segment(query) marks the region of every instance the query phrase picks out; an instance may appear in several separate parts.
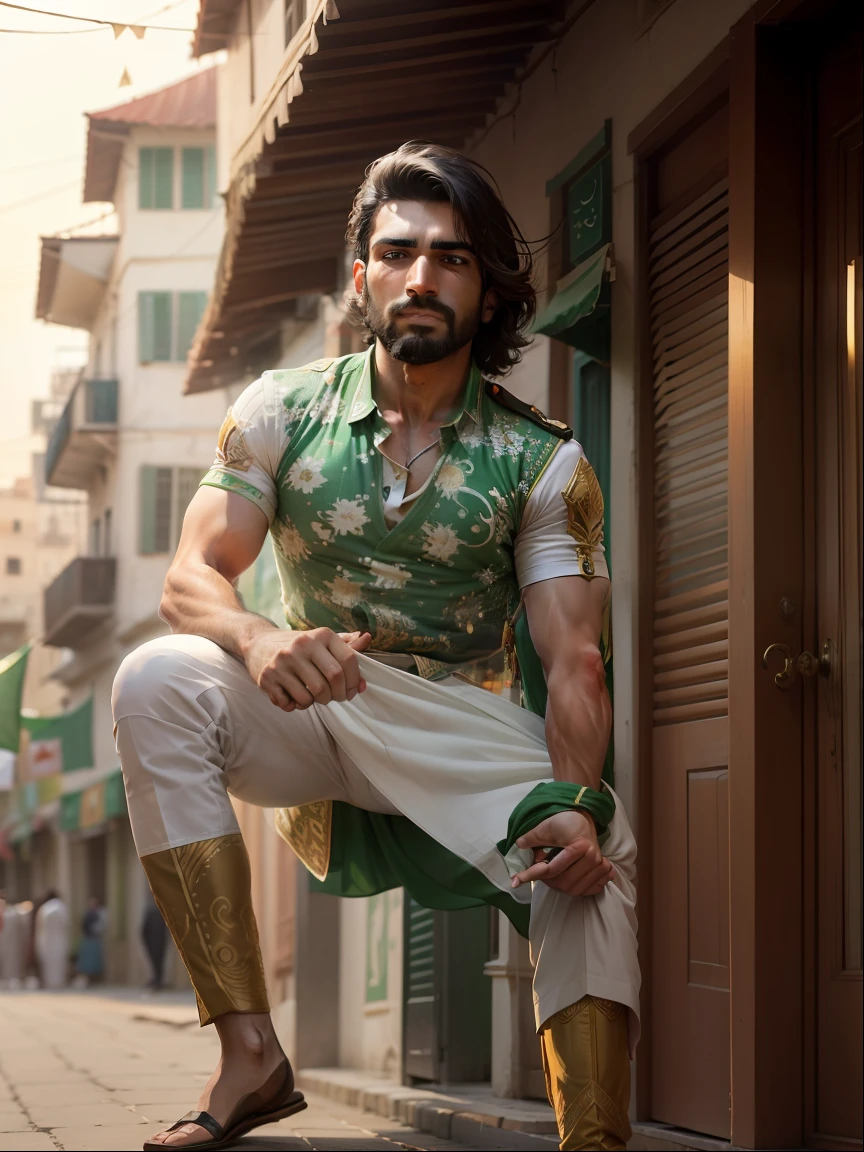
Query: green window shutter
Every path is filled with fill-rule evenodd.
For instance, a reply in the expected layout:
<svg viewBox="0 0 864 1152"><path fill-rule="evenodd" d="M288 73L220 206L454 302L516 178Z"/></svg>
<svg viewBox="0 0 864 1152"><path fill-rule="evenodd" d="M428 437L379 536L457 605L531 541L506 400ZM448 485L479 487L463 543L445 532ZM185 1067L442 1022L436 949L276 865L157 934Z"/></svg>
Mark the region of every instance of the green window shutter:
<svg viewBox="0 0 864 1152"><path fill-rule="evenodd" d="M163 554L170 551L171 543L171 508L173 484L173 468L144 465L140 468L139 501L139 553L143 555Z"/></svg>
<svg viewBox="0 0 864 1152"><path fill-rule="evenodd" d="M177 361L184 361L187 356L207 303L207 292L179 292L178 297L178 328L176 354Z"/></svg>
<svg viewBox="0 0 864 1152"><path fill-rule="evenodd" d="M203 148L182 148L182 209L200 209L205 207L205 152Z"/></svg>
<svg viewBox="0 0 864 1152"><path fill-rule="evenodd" d="M201 480L206 473L207 469L191 468L178 468L176 472L176 482L174 488L174 527L172 543L172 548L176 548L180 537L184 516L189 504L197 491Z"/></svg>
<svg viewBox="0 0 864 1152"><path fill-rule="evenodd" d="M154 205L154 157L152 148L139 148L139 209L152 209Z"/></svg>
<svg viewBox="0 0 864 1152"><path fill-rule="evenodd" d="M154 148L153 152L154 160L154 208L164 210L171 210L173 206L173 172L174 150L170 148Z"/></svg>
<svg viewBox="0 0 864 1152"><path fill-rule="evenodd" d="M154 338L153 293L145 292L138 292L138 326L139 362L145 364L153 361L155 342Z"/></svg>
<svg viewBox="0 0 864 1152"><path fill-rule="evenodd" d="M172 328L172 294L168 292L139 292L138 299L139 359L142 364L171 360Z"/></svg>
<svg viewBox="0 0 864 1152"><path fill-rule="evenodd" d="M216 147L211 145L207 147L206 152L207 178L206 182L207 194L207 207L212 208L217 207L219 203L219 198L217 185L218 181L216 161Z"/></svg>
<svg viewBox="0 0 864 1152"><path fill-rule="evenodd" d="M573 425L575 437L583 447L597 477L604 498L605 510L605 546L608 560L610 560L610 496L611 472L610 367L576 351L574 355L574 416Z"/></svg>

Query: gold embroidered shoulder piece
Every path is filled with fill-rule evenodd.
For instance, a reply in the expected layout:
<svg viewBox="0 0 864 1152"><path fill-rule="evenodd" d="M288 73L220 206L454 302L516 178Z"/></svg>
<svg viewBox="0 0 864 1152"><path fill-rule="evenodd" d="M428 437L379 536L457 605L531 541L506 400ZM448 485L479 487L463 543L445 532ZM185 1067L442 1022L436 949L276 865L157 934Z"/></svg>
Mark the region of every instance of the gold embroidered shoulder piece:
<svg viewBox="0 0 864 1152"><path fill-rule="evenodd" d="M320 881L326 879L329 865L332 825L332 800L314 802L296 807L275 809L275 829L289 845L308 871Z"/></svg>
<svg viewBox="0 0 864 1152"><path fill-rule="evenodd" d="M253 462L253 458L244 441L241 427L239 426L232 410L228 411L219 433L216 460L216 464L238 471L247 471Z"/></svg>
<svg viewBox="0 0 864 1152"><path fill-rule="evenodd" d="M568 510L568 532L575 541L577 555L583 574L590 579L596 574L592 557L594 550L603 542L604 518L604 502L599 483L592 468L586 459L581 457L562 495Z"/></svg>

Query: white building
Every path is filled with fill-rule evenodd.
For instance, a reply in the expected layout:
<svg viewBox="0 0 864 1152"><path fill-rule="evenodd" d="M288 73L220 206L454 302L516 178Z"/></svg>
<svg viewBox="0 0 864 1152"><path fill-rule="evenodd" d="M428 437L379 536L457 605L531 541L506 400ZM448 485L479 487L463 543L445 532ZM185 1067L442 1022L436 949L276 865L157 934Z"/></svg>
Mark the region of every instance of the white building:
<svg viewBox="0 0 864 1152"><path fill-rule="evenodd" d="M45 589L45 641L68 652L56 675L68 688L70 708L93 696L93 767L64 775L59 885L71 893L74 914L90 894L105 899L110 917L109 978L137 982L147 973L137 944L146 886L134 853L112 734L111 687L118 664L131 649L166 630L157 613L164 578L178 539L185 508L214 453L215 438L229 401L223 392L191 398L182 395L186 355L212 286L224 212L217 191L215 156L215 73L205 69L181 82L128 103L89 115L84 200L114 203L117 235L44 238L36 315L49 321L89 331L89 360L61 416L47 449L45 471L50 485L87 491L89 544Z"/></svg>

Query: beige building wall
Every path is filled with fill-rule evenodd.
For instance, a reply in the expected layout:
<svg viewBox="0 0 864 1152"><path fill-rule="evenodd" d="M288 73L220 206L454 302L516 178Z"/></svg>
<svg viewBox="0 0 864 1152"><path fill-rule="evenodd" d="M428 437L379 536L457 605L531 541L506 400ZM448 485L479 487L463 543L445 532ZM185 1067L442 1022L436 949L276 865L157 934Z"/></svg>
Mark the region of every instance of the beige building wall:
<svg viewBox="0 0 864 1152"><path fill-rule="evenodd" d="M34 644L29 657L22 708L47 716L63 709L66 694L63 687L48 678L60 662L60 653L40 643L43 630L43 589L75 555L83 538L84 524L83 505L74 499L58 505L38 500L35 486L31 477L24 477L0 491L0 658L28 641Z"/></svg>

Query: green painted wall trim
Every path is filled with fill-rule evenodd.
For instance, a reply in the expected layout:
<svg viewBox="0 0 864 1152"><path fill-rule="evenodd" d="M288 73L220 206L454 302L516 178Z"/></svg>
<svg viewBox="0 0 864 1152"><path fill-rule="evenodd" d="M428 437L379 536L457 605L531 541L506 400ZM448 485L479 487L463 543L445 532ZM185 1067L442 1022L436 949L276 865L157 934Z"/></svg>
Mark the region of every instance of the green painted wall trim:
<svg viewBox="0 0 864 1152"><path fill-rule="evenodd" d="M601 129L595 135L579 152L562 171L548 181L546 185L546 197L550 196L575 176L604 150L610 146L612 121L608 118Z"/></svg>

